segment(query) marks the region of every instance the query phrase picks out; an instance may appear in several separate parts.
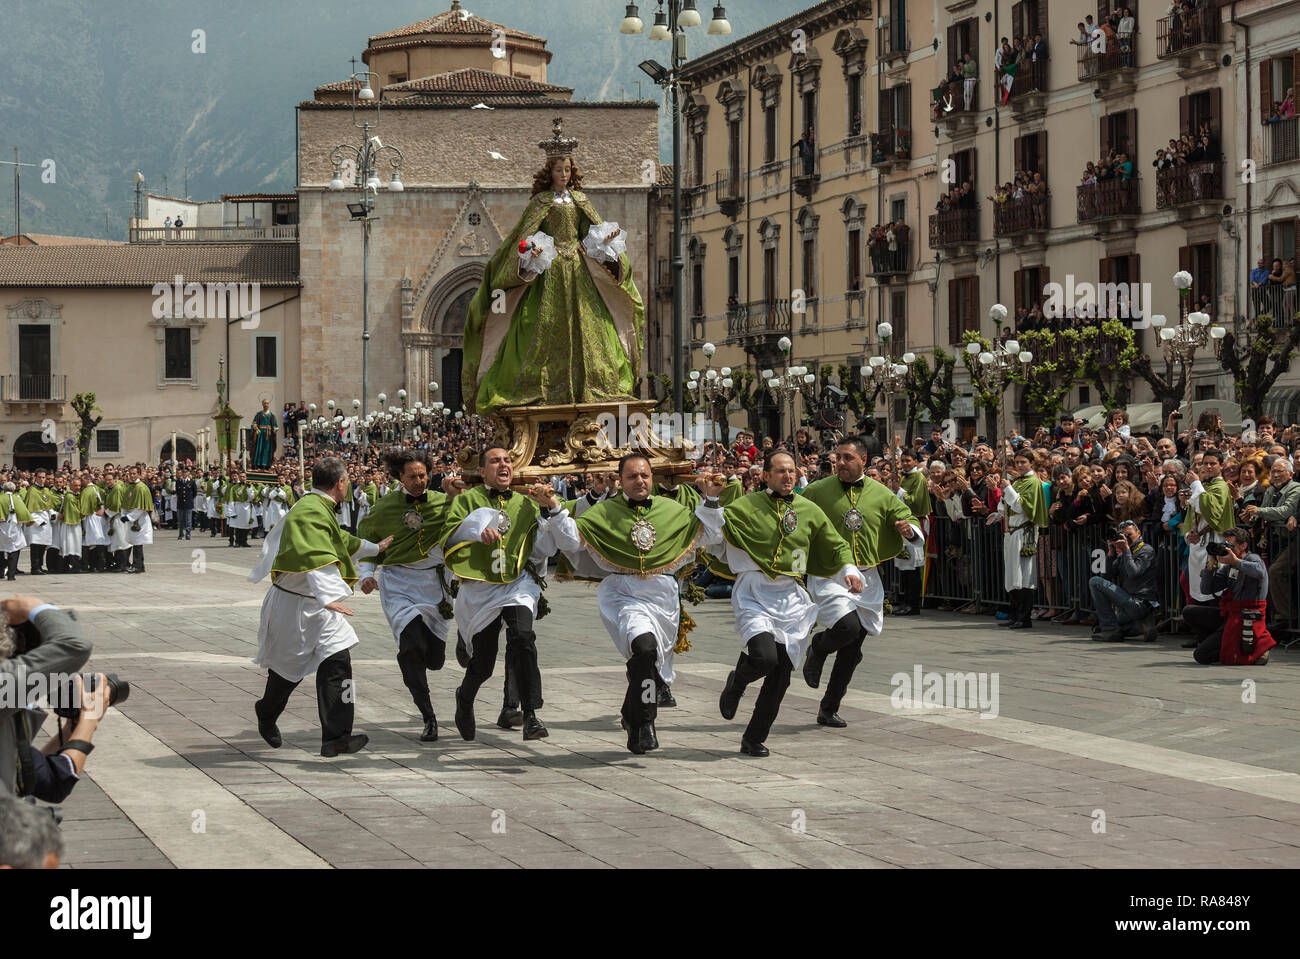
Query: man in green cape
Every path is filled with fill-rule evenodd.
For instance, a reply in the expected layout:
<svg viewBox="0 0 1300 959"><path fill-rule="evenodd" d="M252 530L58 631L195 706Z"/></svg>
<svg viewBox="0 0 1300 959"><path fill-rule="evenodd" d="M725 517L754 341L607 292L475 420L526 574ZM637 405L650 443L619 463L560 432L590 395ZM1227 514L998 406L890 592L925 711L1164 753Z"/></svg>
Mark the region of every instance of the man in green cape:
<svg viewBox="0 0 1300 959"><path fill-rule="evenodd" d="M921 523L922 534L919 539L911 540L893 561L899 574L903 603L893 611L893 615L920 615L922 604L922 577L925 559L924 552L924 529L931 512L931 504L928 486L928 479L912 451L904 449L899 453L900 490L898 494L910 515Z"/></svg>
<svg viewBox="0 0 1300 959"><path fill-rule="evenodd" d="M1041 481L1035 470L1032 456L1023 448L1015 453L1001 481L1002 494L998 512L1004 523L1003 547L1004 587L1009 593L1010 617L1004 625L1012 629L1032 628L1032 612L1038 584L1037 569L1037 547L1040 528L1048 525L1048 511Z"/></svg>
<svg viewBox="0 0 1300 959"><path fill-rule="evenodd" d="M64 561L64 572L78 574L86 572L81 550L82 542L82 515L80 503L81 485L80 477L73 475L62 495L60 509L60 518L62 522L60 548Z"/></svg>
<svg viewBox="0 0 1300 959"><path fill-rule="evenodd" d="M808 575L808 590L818 608L818 624L824 628L813 636L803 666L804 679L811 688L818 688L825 661L832 652L836 660L817 714L817 724L838 728L848 725L837 712L862 654L864 639L882 632L884 590L876 567L903 554L907 542L924 542L921 525L904 500L882 484L864 475L870 453L865 438L855 436L842 439L836 447L835 475L811 483L802 495L818 506L849 545L854 565L860 571L864 586L860 593L853 593L834 578Z"/></svg>
<svg viewBox="0 0 1300 959"><path fill-rule="evenodd" d="M650 461L645 454L631 453L619 460L618 474L622 492L605 498L583 511L576 521L581 546L604 574L597 592L600 617L626 664L627 688L622 709L628 748L633 754L643 754L659 747L654 722L657 717L658 679L673 682L670 655L679 637L681 605L676 571L694 564L696 549L707 519L712 535L717 536L723 519L715 498L710 507L694 513L666 495L651 496L653 481ZM577 556L569 559L577 566Z"/></svg>
<svg viewBox="0 0 1300 959"><path fill-rule="evenodd" d="M21 551L26 545L24 530L33 520L22 497L17 493L15 483L5 482L0 493L0 575L5 575L6 569L8 581L15 581Z"/></svg>
<svg viewBox="0 0 1300 959"><path fill-rule="evenodd" d="M104 494L94 482L87 482L81 491L79 504L82 514L83 550L89 554L89 568L95 572L106 572L110 537L109 523L104 500Z"/></svg>
<svg viewBox="0 0 1300 959"><path fill-rule="evenodd" d="M47 550L58 550L52 539L53 515L57 507L54 492L47 484L48 475L44 469L38 469L32 482L24 493L24 502L32 518L32 524L27 529L26 539L31 548L30 571L32 575L46 575L45 562Z"/></svg>
<svg viewBox="0 0 1300 959"><path fill-rule="evenodd" d="M452 609L442 587L444 560L439 546L451 496L456 488L450 477L444 478L442 492L428 488L434 462L428 451L403 448L389 451L384 458L390 474L400 479L403 488L383 496L359 523L359 535L369 540L391 535L393 542L382 554L360 563L361 589L365 595L378 589L383 610L397 643L397 660L403 681L424 723L421 741L434 742L438 737L437 719L430 696L426 671L437 671L443 667Z"/></svg>
<svg viewBox="0 0 1300 959"><path fill-rule="evenodd" d="M720 711L724 719L733 719L746 686L757 680L763 680L752 718L741 740L741 754L760 757L770 755L764 744L790 681L791 672L801 662L810 631L817 619L817 607L800 582L805 574L838 579L854 594L860 593L864 583L853 562L852 550L817 504L793 493L798 470L791 454L772 449L765 454L763 479L767 488L738 498L725 507L721 536L708 537L702 545L723 544L725 562L737 578L731 596L737 631L744 641L744 649L720 696ZM711 479L700 490L708 500L717 498L725 488Z"/></svg>
<svg viewBox="0 0 1300 959"><path fill-rule="evenodd" d="M329 758L363 749L369 737L351 732L354 715L350 650L359 640L346 618L354 612L343 603L357 579L354 560L377 554L392 545L392 536L376 543L356 538L338 527L336 509L344 494L346 475L343 460L328 456L312 465L313 492L299 500L265 540L261 557L247 579L255 584L270 574L273 580L261 607L258 650L254 663L269 670L263 697L255 703L259 733L273 749L283 744L276 722L293 691L306 676L315 673L322 738L321 755Z"/></svg>
<svg viewBox="0 0 1300 959"><path fill-rule="evenodd" d="M1223 534L1236 526L1236 520L1233 496L1222 476L1222 453L1212 449L1203 452L1200 466L1186 474L1191 493L1181 530L1188 545L1188 585L1191 596L1199 603L1215 602L1216 596L1204 594L1201 588L1201 574L1208 564L1207 544L1224 542Z"/></svg>
<svg viewBox="0 0 1300 959"><path fill-rule="evenodd" d="M143 479L139 468L132 468L131 473L132 482L125 495L127 538L132 550L132 564L128 572L137 573L145 573L144 546L153 544L153 526L152 515L154 508L153 492Z"/></svg>
<svg viewBox="0 0 1300 959"><path fill-rule="evenodd" d="M124 521L127 485L120 480L116 471L110 468L105 471L106 490L104 496L104 505L109 528L110 541L109 546L110 559L109 570L114 573L125 573L129 568L130 545L127 536L127 525Z"/></svg>
<svg viewBox="0 0 1300 959"><path fill-rule="evenodd" d="M543 703L533 624L538 614L545 563L557 548L573 552L578 542L576 526L549 484L537 484L523 496L509 488L514 474L509 450L491 445L479 457L484 483L456 496L449 510L442 543L446 566L461 580L455 603L455 617L470 658L463 683L457 690L455 721L463 740L473 740L477 732L472 708L479 688L492 675L502 624L506 625L506 656L512 663L524 715L523 739L544 739L549 732L535 714Z"/></svg>

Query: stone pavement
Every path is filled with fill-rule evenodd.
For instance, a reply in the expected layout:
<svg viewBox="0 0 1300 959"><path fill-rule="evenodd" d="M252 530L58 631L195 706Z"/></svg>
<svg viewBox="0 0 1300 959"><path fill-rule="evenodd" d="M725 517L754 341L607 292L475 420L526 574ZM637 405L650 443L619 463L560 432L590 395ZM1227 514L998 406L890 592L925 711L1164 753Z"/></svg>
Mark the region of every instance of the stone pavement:
<svg viewBox="0 0 1300 959"><path fill-rule="evenodd" d="M280 723L286 744L273 751L256 734L253 706L265 677L253 665L260 600L268 586L244 581L261 547L237 550L201 533L183 544L160 530L145 575L21 576L15 588L78 609L96 648L90 667L129 679L132 696L102 723L84 780L65 804L66 863L74 868L201 866L391 867L685 867L794 866L1109 867L1300 866L1300 651L1276 650L1265 668L1198 667L1171 637L1154 643L1096 644L1082 628L1045 627L1009 634L989 618L937 613L887 621L885 635L869 641L843 709L849 728L832 731L814 724L818 695L796 673L762 761L739 756L739 738L756 690L748 691L735 721L720 719L717 696L739 649L727 601L709 601L690 610L699 624L690 653L677 658L676 709L660 710L658 752L629 755L617 716L624 692L624 667L599 622L593 586L551 583L552 614L537 625L550 739L531 743L495 726L500 671L479 697L479 739L463 743L452 724L452 693L462 674L453 657L430 681L441 722L440 742L423 745L377 596L355 595L357 729L371 736L366 751L332 760L321 759L313 683L300 685ZM912 678L919 671L981 673L997 699L985 709L895 705L895 674Z"/></svg>

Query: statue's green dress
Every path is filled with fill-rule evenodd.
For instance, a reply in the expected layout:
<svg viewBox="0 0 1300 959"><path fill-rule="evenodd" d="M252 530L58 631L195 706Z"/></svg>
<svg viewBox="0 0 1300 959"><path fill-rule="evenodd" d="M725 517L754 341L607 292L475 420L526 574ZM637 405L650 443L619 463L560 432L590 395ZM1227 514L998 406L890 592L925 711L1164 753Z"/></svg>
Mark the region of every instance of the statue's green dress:
<svg viewBox="0 0 1300 959"><path fill-rule="evenodd" d="M488 263L481 283L468 308L463 345L463 375L467 408L484 416L503 406L579 403L634 396L643 340L644 304L632 280L629 256L620 254L615 275L602 263L587 256L582 244L590 226L603 222L582 191L569 191L572 202L557 203L552 190L534 195L512 231ZM519 273L518 242L541 229L553 238L557 255L543 274Z"/></svg>

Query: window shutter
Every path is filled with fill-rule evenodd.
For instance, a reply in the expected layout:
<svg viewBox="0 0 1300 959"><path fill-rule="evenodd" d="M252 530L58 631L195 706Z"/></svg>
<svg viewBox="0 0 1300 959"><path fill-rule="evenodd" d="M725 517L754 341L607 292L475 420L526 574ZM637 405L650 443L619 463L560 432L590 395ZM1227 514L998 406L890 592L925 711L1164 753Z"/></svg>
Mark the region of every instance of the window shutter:
<svg viewBox="0 0 1300 959"><path fill-rule="evenodd" d="M1012 36L1019 35L1023 36L1025 25L1024 11L1025 3L1021 0L1021 2L1014 3L1011 10Z"/></svg>
<svg viewBox="0 0 1300 959"><path fill-rule="evenodd" d="M1109 154L1111 147L1111 122L1113 118L1107 115L1100 118L1100 148L1099 155L1104 158Z"/></svg>
<svg viewBox="0 0 1300 959"><path fill-rule="evenodd" d="M1014 301L1014 312L1018 315L1022 307L1026 305L1023 298L1024 285L1026 270L1016 270L1013 275Z"/></svg>
<svg viewBox="0 0 1300 959"><path fill-rule="evenodd" d="M1265 265L1271 272L1272 266L1272 260L1274 256L1273 235L1273 228L1271 223L1265 223L1262 228L1261 235L1261 255L1265 261Z"/></svg>
<svg viewBox="0 0 1300 959"><path fill-rule="evenodd" d="M1048 38L1048 4L1047 0L1035 0L1034 6L1035 20L1034 28L1036 33L1041 33L1045 42Z"/></svg>
<svg viewBox="0 0 1300 959"><path fill-rule="evenodd" d="M1178 255L1179 271L1192 272L1192 259L1191 248L1187 246L1183 246L1178 249Z"/></svg>
<svg viewBox="0 0 1300 959"><path fill-rule="evenodd" d="M1179 98L1179 121L1180 133L1184 135L1188 134L1190 126L1190 95L1184 95Z"/></svg>
<svg viewBox="0 0 1300 959"><path fill-rule="evenodd" d="M959 27L955 24L949 26L947 30L947 46L949 65L949 69L955 63L960 52L958 43Z"/></svg>
<svg viewBox="0 0 1300 959"><path fill-rule="evenodd" d="M899 129L911 132L911 113L910 92L911 86L910 82L902 85L899 91L899 106L896 121Z"/></svg>
<svg viewBox="0 0 1300 959"><path fill-rule="evenodd" d="M1026 137L1017 137L1013 142L1013 156L1014 170L1025 170L1027 166L1025 155L1025 143Z"/></svg>
<svg viewBox="0 0 1300 959"><path fill-rule="evenodd" d="M1221 87L1215 87L1209 91L1210 96L1209 121L1213 137L1218 143L1221 149L1222 145L1221 108L1222 94Z"/></svg>
<svg viewBox="0 0 1300 959"><path fill-rule="evenodd" d="M1217 316L1218 311L1217 292L1217 241L1211 241L1207 244L1209 252L1208 272L1209 276L1208 291L1212 308L1212 315Z"/></svg>
<svg viewBox="0 0 1300 959"><path fill-rule="evenodd" d="M1125 150L1133 161L1136 170L1138 159L1138 144L1137 109L1131 109L1124 112L1124 122L1126 139Z"/></svg>
<svg viewBox="0 0 1300 959"><path fill-rule="evenodd" d="M949 345L955 345L961 342L960 307L961 279L955 278L949 281L948 299L949 307Z"/></svg>
<svg viewBox="0 0 1300 959"><path fill-rule="evenodd" d="M1266 59L1260 63L1260 85L1261 93L1260 97L1261 121L1269 116L1273 100L1271 84L1272 77L1271 70L1272 61Z"/></svg>

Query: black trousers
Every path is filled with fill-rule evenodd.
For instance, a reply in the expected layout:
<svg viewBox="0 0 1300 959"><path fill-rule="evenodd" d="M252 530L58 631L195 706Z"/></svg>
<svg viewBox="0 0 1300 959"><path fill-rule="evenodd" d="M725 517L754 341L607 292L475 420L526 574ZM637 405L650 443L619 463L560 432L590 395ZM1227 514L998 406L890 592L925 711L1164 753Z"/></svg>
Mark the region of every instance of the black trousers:
<svg viewBox="0 0 1300 959"><path fill-rule="evenodd" d="M318 667L315 678L318 702L318 711L322 732L322 743L327 744L351 734L354 717L353 697L346 694L352 675L349 651L343 650L325 659ZM267 682L258 714L261 719L273 722L281 715L291 694L300 683L288 681L272 670L268 670Z"/></svg>
<svg viewBox="0 0 1300 959"><path fill-rule="evenodd" d="M414 703L426 723L436 717L431 703L426 670L439 671L444 664L446 645L444 640L438 638L424 621L422 616L417 615L400 633L397 660L404 683L411 695Z"/></svg>
<svg viewBox="0 0 1300 959"><path fill-rule="evenodd" d="M89 551L90 567L96 571L106 571L108 563L108 545L95 545L97 546L88 547Z"/></svg>
<svg viewBox="0 0 1300 959"><path fill-rule="evenodd" d="M239 528L234 530L234 541L236 546L243 547L248 546L248 538L249 530L245 528Z"/></svg>
<svg viewBox="0 0 1300 959"><path fill-rule="evenodd" d="M144 547L141 545L131 546L132 564L134 569L138 572L145 572L144 557Z"/></svg>
<svg viewBox="0 0 1300 959"><path fill-rule="evenodd" d="M917 610L921 609L922 571L918 569L911 570L899 570L899 577L903 601L905 605Z"/></svg>
<svg viewBox="0 0 1300 959"><path fill-rule="evenodd" d="M763 680L753 713L744 735L745 740L757 744L766 740L790 682L793 665L783 644L777 643L771 633L763 632L749 639L737 663L735 672L737 681L742 689L758 679Z"/></svg>
<svg viewBox="0 0 1300 959"><path fill-rule="evenodd" d="M1009 590L1009 616L1011 622L1018 622L1031 623L1034 596L1036 590L1030 589Z"/></svg>
<svg viewBox="0 0 1300 959"><path fill-rule="evenodd" d="M491 677L495 664L500 630L503 623L506 629L506 667L513 675L517 686L520 706L526 713L542 708L541 680L533 628L533 614L524 606L509 606L485 628L473 637L473 652L461 689L466 698L474 700L481 685Z"/></svg>
<svg viewBox="0 0 1300 959"><path fill-rule="evenodd" d="M836 658L820 706L822 711L832 713L838 710L856 668L862 658L862 649L867 633L855 611L842 617L829 629L816 635L811 642L811 653L825 657L834 653Z"/></svg>
<svg viewBox="0 0 1300 959"><path fill-rule="evenodd" d="M30 547L31 551L30 569L33 574L44 567L47 546L38 544L34 544Z"/></svg>
<svg viewBox="0 0 1300 959"><path fill-rule="evenodd" d="M6 554L0 552L0 575L7 574L7 579L11 581L15 581L18 568L18 564L20 551L14 551Z"/></svg>
<svg viewBox="0 0 1300 959"><path fill-rule="evenodd" d="M131 564L130 559L131 551L129 547L114 552L115 561L117 570L124 571L129 568Z"/></svg>
<svg viewBox="0 0 1300 959"><path fill-rule="evenodd" d="M60 552L56 547L52 546L46 547L44 556L47 570L53 573L64 572L64 562Z"/></svg>
<svg viewBox="0 0 1300 959"><path fill-rule="evenodd" d="M626 667L628 686L622 710L622 715L629 729L654 722L657 717L657 697L658 683L662 681L658 674L656 665L658 644L653 634L644 634L633 639L631 646L631 654Z"/></svg>
<svg viewBox="0 0 1300 959"><path fill-rule="evenodd" d="M1198 638L1199 642L1193 653L1195 661L1201 664L1213 664L1219 662L1220 652L1225 621L1217 604L1194 604L1186 606L1182 612L1182 619L1192 633Z"/></svg>

